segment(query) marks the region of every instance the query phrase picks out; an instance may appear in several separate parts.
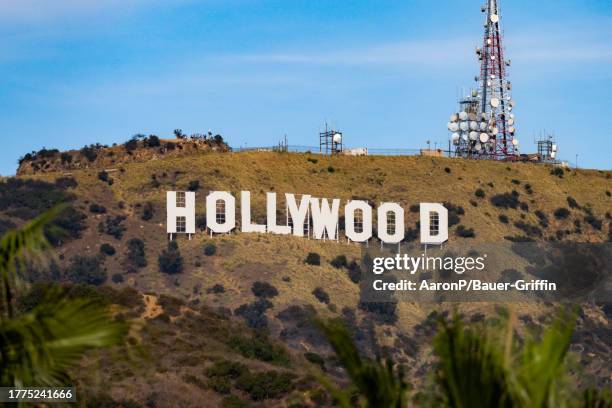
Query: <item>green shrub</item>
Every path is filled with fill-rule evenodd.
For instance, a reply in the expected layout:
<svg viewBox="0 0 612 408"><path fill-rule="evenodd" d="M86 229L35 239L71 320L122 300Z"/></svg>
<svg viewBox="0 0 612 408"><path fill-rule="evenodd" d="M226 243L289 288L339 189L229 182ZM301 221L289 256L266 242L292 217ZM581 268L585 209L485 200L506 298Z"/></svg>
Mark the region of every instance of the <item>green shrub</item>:
<svg viewBox="0 0 612 408"><path fill-rule="evenodd" d="M114 216L116 217L108 216L103 223L102 221L98 226L99 233L105 233L113 237L118 240L122 239L124 232L128 229L122 224L126 217L127 216L121 215Z"/></svg>
<svg viewBox="0 0 612 408"><path fill-rule="evenodd" d="M312 292L313 295L322 303L329 304L330 300L330 296L329 295L323 288L319 287L316 287Z"/></svg>
<svg viewBox="0 0 612 408"><path fill-rule="evenodd" d="M122 283L124 280L123 275L119 273L117 273L112 275L111 280L115 283Z"/></svg>
<svg viewBox="0 0 612 408"><path fill-rule="evenodd" d="M145 221L148 221L153 218L154 214L154 207L152 203L150 202L146 202L143 206L143 210L142 212L141 219Z"/></svg>
<svg viewBox="0 0 612 408"><path fill-rule="evenodd" d="M193 180L189 182L187 189L190 191L194 192L198 190L200 186L200 184L199 180Z"/></svg>
<svg viewBox="0 0 612 408"><path fill-rule="evenodd" d="M246 408L250 406L251 405L247 402L242 400L238 397L233 395L229 395L225 397L224 397L222 401L221 402L221 407L224 408Z"/></svg>
<svg viewBox="0 0 612 408"><path fill-rule="evenodd" d="M158 258L158 262L160 271L167 274L174 274L181 273L183 269L183 259L180 253L178 245L176 241L170 241L166 250L161 253Z"/></svg>
<svg viewBox="0 0 612 408"><path fill-rule="evenodd" d="M231 382L227 378L221 377L211 377L207 382L207 386L216 392L220 394L229 394L231 390Z"/></svg>
<svg viewBox="0 0 612 408"><path fill-rule="evenodd" d="M346 256L344 255L339 255L333 259L330 263L332 266L338 269L349 266L348 265L348 261Z"/></svg>
<svg viewBox="0 0 612 408"><path fill-rule="evenodd" d="M208 377L223 377L233 379L237 378L248 371L247 367L242 363L226 360L216 361L211 367L208 367L205 371L205 375Z"/></svg>
<svg viewBox="0 0 612 408"><path fill-rule="evenodd" d="M103 206L95 203L93 203L89 206L89 210L91 213L98 214L105 214L107 211L106 207Z"/></svg>
<svg viewBox="0 0 612 408"><path fill-rule="evenodd" d="M258 360L280 365L288 365L290 361L288 353L283 346L274 344L265 333L258 331L251 336L245 336L238 333L230 335L227 341L227 345L238 352L243 356L247 358L254 358Z"/></svg>
<svg viewBox="0 0 612 408"><path fill-rule="evenodd" d="M214 243L207 243L204 247L204 254L207 256L214 256L216 253L217 248L216 247Z"/></svg>
<svg viewBox="0 0 612 408"><path fill-rule="evenodd" d="M556 218L560 220L565 219L570 215L570 211L566 208L561 207L561 208L556 209L553 214L555 217Z"/></svg>
<svg viewBox="0 0 612 408"><path fill-rule="evenodd" d="M564 174L564 170L560 167L554 167L550 172L551 175L561 178L563 178Z"/></svg>
<svg viewBox="0 0 612 408"><path fill-rule="evenodd" d="M319 354L312 352L304 352L304 357L310 362L317 365L324 371L326 371L324 358L319 355Z"/></svg>
<svg viewBox="0 0 612 408"><path fill-rule="evenodd" d="M479 188L475 190L474 195L479 198L484 198L486 195L485 191L481 188Z"/></svg>
<svg viewBox="0 0 612 408"><path fill-rule="evenodd" d="M328 166L327 170L329 173L333 173L335 172L335 168L332 166Z"/></svg>
<svg viewBox="0 0 612 408"><path fill-rule="evenodd" d="M111 256L115 255L116 251L116 250L112 245L107 243L103 243L100 247L100 253L104 255Z"/></svg>
<svg viewBox="0 0 612 408"><path fill-rule="evenodd" d="M490 199L491 204L497 207L508 209L516 209L519 205L519 201L518 199L519 195L515 190L511 193L506 193L498 194L494 196Z"/></svg>
<svg viewBox="0 0 612 408"><path fill-rule="evenodd" d="M473 229L474 228L467 228L463 225L459 225L456 230L457 237L458 236L464 238L474 238L476 234L475 233Z"/></svg>
<svg viewBox="0 0 612 408"><path fill-rule="evenodd" d="M581 207L573 197L569 196L567 198L567 202L570 208L573 209L580 209Z"/></svg>
<svg viewBox="0 0 612 408"><path fill-rule="evenodd" d="M272 285L266 282L257 281L252 284L251 290L254 295L259 298L272 298L278 295L278 290Z"/></svg>
<svg viewBox="0 0 612 408"><path fill-rule="evenodd" d="M318 162L318 159L309 157L307 159L308 162L315 164Z"/></svg>
<svg viewBox="0 0 612 408"><path fill-rule="evenodd" d="M98 147L94 145L89 145L91 146L84 146L84 147L80 149L80 154L86 158L89 162L94 162L97 157L99 148Z"/></svg>
<svg viewBox="0 0 612 408"><path fill-rule="evenodd" d="M109 174L109 173L104 170L103 170L98 173L98 179L104 182L108 183L110 179Z"/></svg>
<svg viewBox="0 0 612 408"><path fill-rule="evenodd" d="M320 265L320 255L317 253L316 253L310 252L305 259L305 263L310 265L314 265L316 266Z"/></svg>
<svg viewBox="0 0 612 408"><path fill-rule="evenodd" d="M101 258L98 256L85 256L77 255L71 259L71 262L66 271L66 275L69 280L75 283L83 283L93 285L100 285L106 281L107 277L107 273L103 268Z"/></svg>
<svg viewBox="0 0 612 408"><path fill-rule="evenodd" d="M259 401L272 398L278 398L290 392L294 387L293 383L294 375L290 373L274 371L268 371L261 373L245 373L238 378L236 382L236 388L248 393L251 399L255 401Z"/></svg>
<svg viewBox="0 0 612 408"><path fill-rule="evenodd" d="M137 269L145 267L147 263L145 251L145 243L141 239L137 238L131 238L127 243L126 263L127 263L128 272L132 273L137 271Z"/></svg>

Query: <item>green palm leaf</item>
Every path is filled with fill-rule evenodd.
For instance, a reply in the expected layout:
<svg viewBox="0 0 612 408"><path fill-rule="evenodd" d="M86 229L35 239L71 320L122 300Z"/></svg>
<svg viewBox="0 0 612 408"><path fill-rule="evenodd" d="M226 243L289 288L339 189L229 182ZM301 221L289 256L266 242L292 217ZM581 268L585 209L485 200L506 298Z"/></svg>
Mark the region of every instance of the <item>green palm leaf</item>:
<svg viewBox="0 0 612 408"><path fill-rule="evenodd" d="M60 209L56 208L42 215L19 230L8 232L0 240L0 272L2 279L2 303L4 312L0 316L0 386L45 386L69 384L67 371L90 349L108 346L121 342L127 333L128 325L116 321L107 307L89 300L81 299L69 299L60 289L52 290L33 310L16 316L12 306L18 281L15 271L17 266L40 256L42 250L48 247L45 235L53 219Z"/></svg>

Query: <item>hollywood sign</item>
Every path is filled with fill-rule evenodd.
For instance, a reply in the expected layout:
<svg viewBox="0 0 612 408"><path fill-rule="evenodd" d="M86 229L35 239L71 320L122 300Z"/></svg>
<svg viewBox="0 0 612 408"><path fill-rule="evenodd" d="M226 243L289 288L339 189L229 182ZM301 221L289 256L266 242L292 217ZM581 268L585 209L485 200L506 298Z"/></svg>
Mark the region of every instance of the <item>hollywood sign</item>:
<svg viewBox="0 0 612 408"><path fill-rule="evenodd" d="M320 240L339 240L339 227L340 199L317 198L302 194L298 202L294 194L285 193L287 224L277 224L277 194L272 192L266 193L266 205L267 221L265 225L251 222L251 192L241 190L240 199L241 232L260 233L269 233L302 237L307 236ZM167 191L167 232L171 237L175 234L196 234L196 192L187 192ZM229 233L236 228L236 199L231 193L224 191L211 191L206 198L206 225L212 235ZM344 205L345 235L350 242L366 242L373 237L373 210L368 202L361 200L350 200ZM420 243L425 244L441 244L448 240L448 210L440 203L420 203ZM400 243L404 238L405 233L404 220L404 210L398 203L386 202L377 206L377 236L383 243L392 244Z"/></svg>

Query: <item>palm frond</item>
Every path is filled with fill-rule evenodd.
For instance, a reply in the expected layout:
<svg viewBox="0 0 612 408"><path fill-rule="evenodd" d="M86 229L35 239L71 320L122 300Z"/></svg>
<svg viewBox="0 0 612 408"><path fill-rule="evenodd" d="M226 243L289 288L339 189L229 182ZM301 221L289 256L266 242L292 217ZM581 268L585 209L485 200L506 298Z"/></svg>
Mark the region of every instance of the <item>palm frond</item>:
<svg viewBox="0 0 612 408"><path fill-rule="evenodd" d="M26 261L31 261L40 255L41 251L48 247L48 242L45 236L45 229L50 228L53 220L64 207L58 206L47 211L18 230L7 231L0 239L0 287L1 291L0 296L2 303L1 311L8 317L12 316L13 312L12 300L13 301L15 287L17 286L15 270L18 265L25 265Z"/></svg>
<svg viewBox="0 0 612 408"><path fill-rule="evenodd" d="M464 327L460 319L456 316L451 323L441 320L441 329L434 341L434 350L438 357L438 365L435 374L435 381L442 392L448 406L462 408L477 407L498 407L511 406L507 377L502 350L485 334L477 333Z"/></svg>
<svg viewBox="0 0 612 408"><path fill-rule="evenodd" d="M0 327L0 379L2 384L50 386L65 384L68 368L82 357L83 353L93 348L109 346L120 342L127 332L127 325L113 320L108 308L95 302L83 299L69 299L63 294L56 292L48 296L30 312L13 319L2 319Z"/></svg>
<svg viewBox="0 0 612 408"><path fill-rule="evenodd" d="M404 371L402 367L395 369L392 361L387 359L374 361L362 358L356 346L343 323L335 320L326 323L318 322L319 327L328 340L358 393L361 398L361 405L365 407L381 407L400 408L406 406L408 385L404 377ZM351 406L348 393L334 389L329 382L322 382L342 406Z"/></svg>
<svg viewBox="0 0 612 408"><path fill-rule="evenodd" d="M515 369L516 374L513 387L517 399L525 405L534 407L553 406L561 406L556 388L561 386L565 372L565 358L568 352L574 327L575 315L567 311L562 311L552 324L542 335L541 340L528 339L524 345Z"/></svg>

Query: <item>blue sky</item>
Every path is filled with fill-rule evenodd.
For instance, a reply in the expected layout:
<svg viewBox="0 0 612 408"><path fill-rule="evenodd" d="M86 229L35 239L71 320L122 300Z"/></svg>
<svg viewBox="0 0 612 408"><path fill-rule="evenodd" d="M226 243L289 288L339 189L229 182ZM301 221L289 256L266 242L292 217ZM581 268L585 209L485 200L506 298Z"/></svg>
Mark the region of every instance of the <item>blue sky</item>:
<svg viewBox="0 0 612 408"><path fill-rule="evenodd" d="M0 155L0 175L14 174L18 157L39 147L78 148L86 144L122 142L135 133L170 135L176 127L190 133L211 130L223 134L232 146L275 145L285 133L293 145L318 145L318 132L326 120L345 132L345 142L350 146L421 148L427 139L446 145L449 136L445 127L449 114L456 109L457 96L472 85L479 68L472 49L481 43L482 27L481 1L434 1L207 0L197 1L181 0L0 0L0 136L4 143ZM517 133L523 152L535 151L534 138L544 129L556 132L561 157L585 167L611 169L612 161L612 2L608 0L502 0L502 24L505 31L506 55L514 61L509 73L516 105Z"/></svg>

